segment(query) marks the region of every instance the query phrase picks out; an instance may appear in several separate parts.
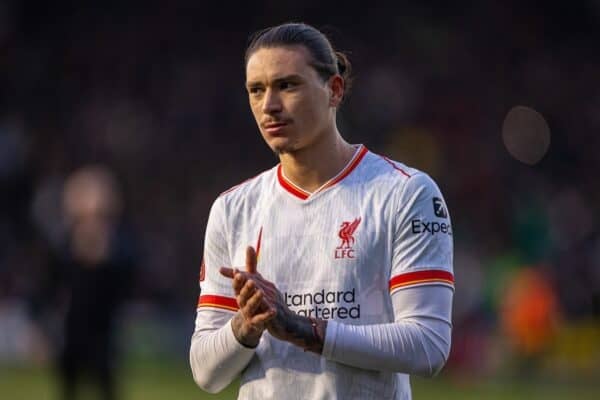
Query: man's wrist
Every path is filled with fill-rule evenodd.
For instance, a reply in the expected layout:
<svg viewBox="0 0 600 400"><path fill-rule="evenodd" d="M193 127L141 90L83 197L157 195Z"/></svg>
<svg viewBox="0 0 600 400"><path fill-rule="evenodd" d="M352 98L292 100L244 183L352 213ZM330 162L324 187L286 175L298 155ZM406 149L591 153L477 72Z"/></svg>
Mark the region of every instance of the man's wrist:
<svg viewBox="0 0 600 400"><path fill-rule="evenodd" d="M262 332L257 334L243 333L244 316L239 312L232 318L231 325L232 331L234 336L239 343L244 347L253 349L257 347L259 343Z"/></svg>
<svg viewBox="0 0 600 400"><path fill-rule="evenodd" d="M318 354L322 354L325 338L327 325L327 321L309 317L313 335L312 339L307 340L305 351L309 351L314 352Z"/></svg>
<svg viewBox="0 0 600 400"><path fill-rule="evenodd" d="M306 351L310 351L318 354L322 353L326 331L327 321L300 316L292 312L288 312L280 323L285 333L280 339L287 341L302 348Z"/></svg>

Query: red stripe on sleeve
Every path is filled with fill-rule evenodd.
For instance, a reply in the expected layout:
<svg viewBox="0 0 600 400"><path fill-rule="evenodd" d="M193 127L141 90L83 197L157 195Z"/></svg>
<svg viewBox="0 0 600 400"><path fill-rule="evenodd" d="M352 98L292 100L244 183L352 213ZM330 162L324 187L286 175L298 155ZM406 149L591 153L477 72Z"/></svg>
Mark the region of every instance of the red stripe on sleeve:
<svg viewBox="0 0 600 400"><path fill-rule="evenodd" d="M198 307L209 307L225 309L231 311L237 311L239 308L236 299L222 296L210 295L201 295L198 300Z"/></svg>
<svg viewBox="0 0 600 400"><path fill-rule="evenodd" d="M442 270L425 270L423 271L419 271L407 273L395 276L391 280L390 278L389 287L390 291L398 288L416 284L431 283L440 283L450 285L454 285L454 278L452 273Z"/></svg>

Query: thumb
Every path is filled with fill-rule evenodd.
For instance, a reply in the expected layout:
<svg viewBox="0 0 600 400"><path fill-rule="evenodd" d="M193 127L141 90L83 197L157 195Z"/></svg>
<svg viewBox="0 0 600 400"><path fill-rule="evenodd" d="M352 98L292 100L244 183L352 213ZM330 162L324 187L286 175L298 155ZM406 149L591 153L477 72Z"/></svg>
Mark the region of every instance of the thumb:
<svg viewBox="0 0 600 400"><path fill-rule="evenodd" d="M257 272L257 257L255 249L251 246L248 246L246 250L246 272L250 273L251 274L256 274Z"/></svg>

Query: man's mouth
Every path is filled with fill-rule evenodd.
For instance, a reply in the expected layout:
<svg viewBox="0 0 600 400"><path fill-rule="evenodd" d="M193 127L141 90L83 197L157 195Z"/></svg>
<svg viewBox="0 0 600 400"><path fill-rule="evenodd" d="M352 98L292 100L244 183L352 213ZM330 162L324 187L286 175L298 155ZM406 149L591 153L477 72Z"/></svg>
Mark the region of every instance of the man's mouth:
<svg viewBox="0 0 600 400"><path fill-rule="evenodd" d="M286 122L272 122L263 125L265 132L266 132L272 135L280 133L283 129L284 127L288 125L288 123Z"/></svg>

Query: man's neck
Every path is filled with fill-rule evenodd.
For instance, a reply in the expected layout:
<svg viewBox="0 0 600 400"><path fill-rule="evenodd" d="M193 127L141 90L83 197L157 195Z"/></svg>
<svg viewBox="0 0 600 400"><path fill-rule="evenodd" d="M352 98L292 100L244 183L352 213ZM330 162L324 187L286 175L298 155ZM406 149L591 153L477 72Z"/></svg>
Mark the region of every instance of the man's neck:
<svg viewBox="0 0 600 400"><path fill-rule="evenodd" d="M281 154L280 159L285 176L293 183L307 192L312 193L321 187L329 180L338 174L348 163L354 155L356 148L343 140L337 131L329 140L324 140L314 144L307 148L295 152Z"/></svg>

